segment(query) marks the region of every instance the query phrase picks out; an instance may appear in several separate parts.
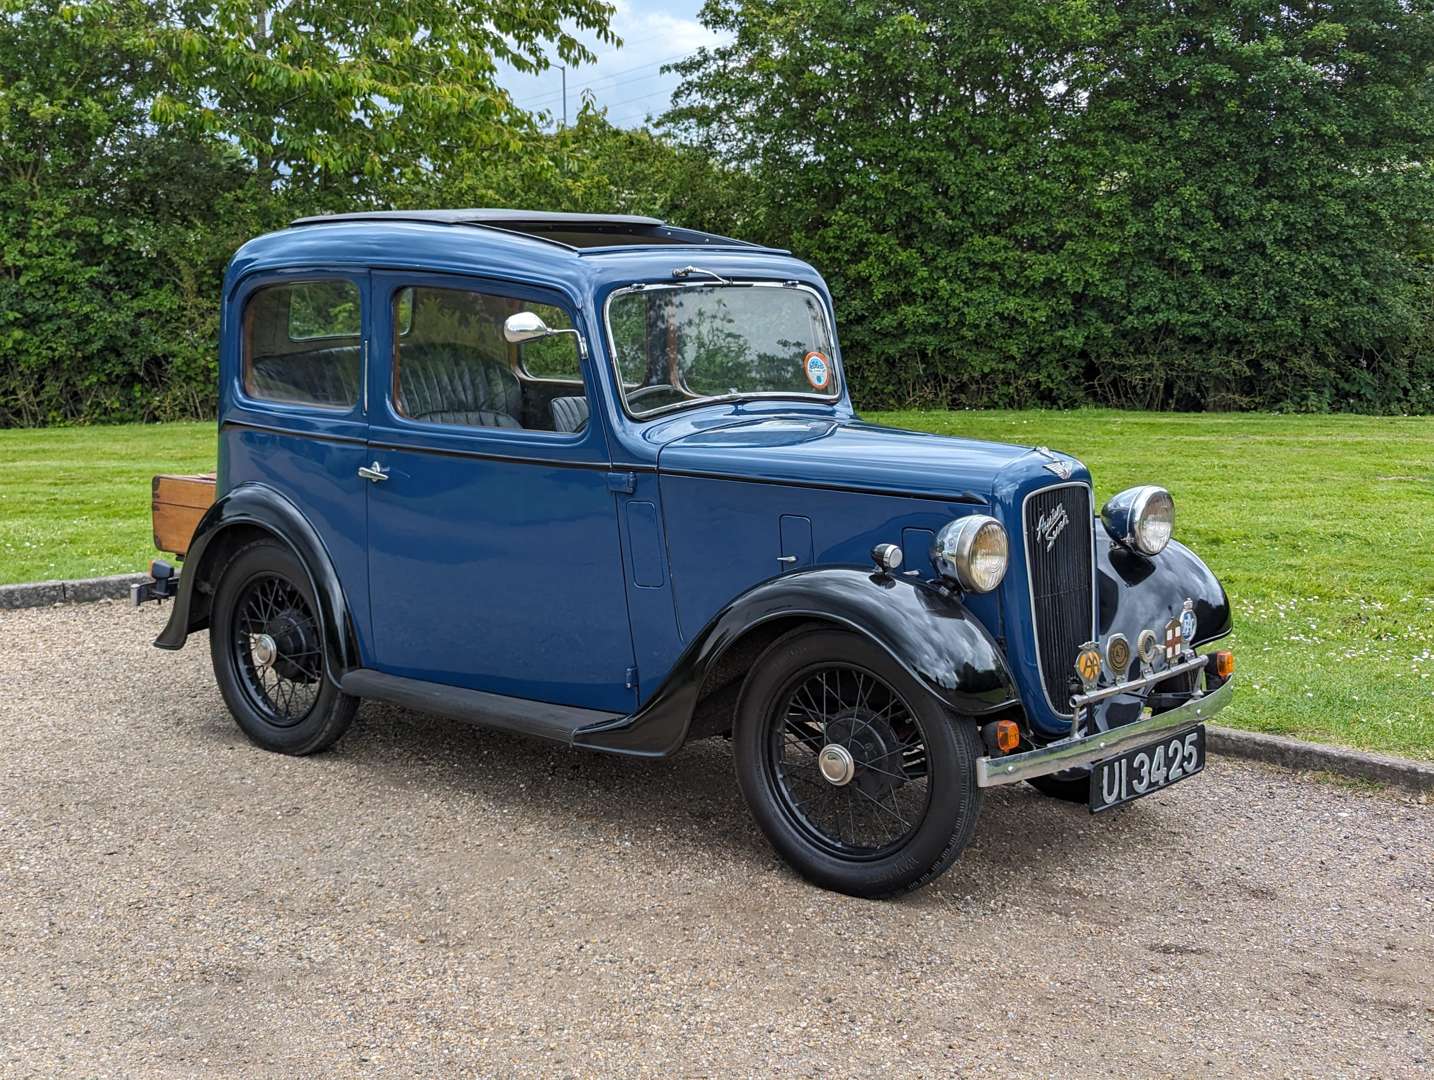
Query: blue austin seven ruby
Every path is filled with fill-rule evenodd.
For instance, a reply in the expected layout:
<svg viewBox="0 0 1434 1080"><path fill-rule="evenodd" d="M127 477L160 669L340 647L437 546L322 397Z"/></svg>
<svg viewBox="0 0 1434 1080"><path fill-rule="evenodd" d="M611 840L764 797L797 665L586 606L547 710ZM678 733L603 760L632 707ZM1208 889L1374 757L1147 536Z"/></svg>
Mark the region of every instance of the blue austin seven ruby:
<svg viewBox="0 0 1434 1080"><path fill-rule="evenodd" d="M295 755L324 750L345 732L361 699L374 699L606 753L662 758L703 737L731 738L737 782L757 823L783 858L813 883L860 896L887 896L920 886L948 868L973 835L986 787L1019 782L1098 812L1166 787L1204 768L1206 721L1231 700L1233 655L1200 648L1230 633L1231 605L1212 571L1174 537L1174 500L1158 485L1124 490L1095 513L1090 472L1062 452L883 428L859 420L848 394L830 294L816 270L786 253L641 217L466 210L351 214L308 219L244 245L230 263L222 300L217 477L155 479L156 545L183 556L182 572L156 561L134 599L173 598L171 618L155 644L171 650L206 628L218 687L243 732L262 748Z"/></svg>

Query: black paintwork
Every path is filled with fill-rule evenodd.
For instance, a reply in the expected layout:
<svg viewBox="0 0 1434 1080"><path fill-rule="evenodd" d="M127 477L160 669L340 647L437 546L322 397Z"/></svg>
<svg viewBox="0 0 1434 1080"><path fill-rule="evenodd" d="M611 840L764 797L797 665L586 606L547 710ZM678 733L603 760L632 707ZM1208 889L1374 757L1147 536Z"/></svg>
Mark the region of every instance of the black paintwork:
<svg viewBox="0 0 1434 1080"><path fill-rule="evenodd" d="M958 714L974 717L1012 704L1017 698L1003 655L980 622L949 592L917 580L847 567L827 567L787 574L760 584L731 604L693 639L648 705L632 716L575 733L574 745L639 756L665 756L678 750L685 740L707 674L738 639L770 620L804 617L845 626L869 638L890 653L925 688Z"/></svg>
<svg viewBox="0 0 1434 1080"><path fill-rule="evenodd" d="M582 728L621 719L619 715L589 709L538 702L448 685L394 676L366 668L348 672L341 680L341 689L352 696L382 701L412 709L503 730L570 743L575 732Z"/></svg>
<svg viewBox="0 0 1434 1080"><path fill-rule="evenodd" d="M288 545L305 566L320 607L329 675L345 692L613 753L660 758L677 751L686 739L705 680L730 647L748 633L775 619L808 618L848 626L884 648L925 687L958 715L979 716L1018 702L1012 679L999 647L953 592L928 582L848 567L826 567L786 574L755 586L711 621L693 640L647 705L631 716L553 706L454 688L384 676L362 669L349 623L349 608L332 563L314 528L292 502L263 484L236 487L212 506L196 529L169 622L154 644L167 649L180 649L189 633L208 626L207 614L193 612L195 583L223 569L213 561L228 547L217 540L239 525L262 528ZM1100 637L1123 632L1134 646L1140 631L1174 618L1186 597L1194 600L1198 645L1229 634L1232 612L1225 591L1206 565L1186 547L1174 541L1154 560L1129 551L1112 541L1097 521L1096 542Z"/></svg>
<svg viewBox="0 0 1434 1080"><path fill-rule="evenodd" d="M1179 613L1186 598L1192 599L1198 627L1192 646L1209 642L1229 634L1232 625L1231 606L1222 585L1201 559L1183 545L1172 540L1160 554L1152 558L1134 553L1112 540L1098 519L1095 524L1100 638L1105 641L1112 633L1124 633L1133 649L1143 628L1159 628Z"/></svg>
<svg viewBox="0 0 1434 1080"><path fill-rule="evenodd" d="M183 646L189 633L208 627L208 614L194 612L194 589L198 581L216 577L223 567L215 564L216 552L228 551L227 545L216 542L233 528L247 526L263 529L290 547L305 568L320 609L329 678L338 685L343 674L359 666L346 599L328 553L311 523L287 498L266 485L251 483L237 486L214 503L199 522L189 548L170 619L154 645L175 651Z"/></svg>

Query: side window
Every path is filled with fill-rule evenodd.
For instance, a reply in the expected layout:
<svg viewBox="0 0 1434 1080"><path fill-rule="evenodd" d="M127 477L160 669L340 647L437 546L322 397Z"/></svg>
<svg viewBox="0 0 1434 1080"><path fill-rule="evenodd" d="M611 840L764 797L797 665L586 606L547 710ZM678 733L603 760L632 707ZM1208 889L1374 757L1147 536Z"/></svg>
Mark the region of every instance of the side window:
<svg viewBox="0 0 1434 1080"><path fill-rule="evenodd" d="M408 419L478 428L506 428L565 433L584 431L590 410L581 378L576 340L572 335L560 335L519 346L506 342L502 327L508 316L527 309L540 314L551 328L569 327L572 323L559 308L475 290L417 286L398 290L393 297L393 402L397 412Z"/></svg>
<svg viewBox="0 0 1434 1080"><path fill-rule="evenodd" d="M521 344L517 347L520 366L525 374L533 378L556 380L581 381L579 358L574 339L571 335L560 335ZM528 302L522 308L538 314L550 329L570 329L572 324L564 311L556 306Z"/></svg>
<svg viewBox="0 0 1434 1080"><path fill-rule="evenodd" d="M359 399L361 364L361 300L358 286L346 280L321 280L271 286L255 291L245 306L243 334L243 377L246 394L258 399L331 408L352 408Z"/></svg>

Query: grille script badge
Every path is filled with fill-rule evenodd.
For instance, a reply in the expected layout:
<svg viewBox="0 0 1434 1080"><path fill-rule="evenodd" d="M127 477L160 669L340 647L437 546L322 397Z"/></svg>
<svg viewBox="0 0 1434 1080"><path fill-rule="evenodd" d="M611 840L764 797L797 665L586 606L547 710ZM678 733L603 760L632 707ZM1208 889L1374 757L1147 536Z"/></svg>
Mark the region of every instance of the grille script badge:
<svg viewBox="0 0 1434 1080"><path fill-rule="evenodd" d="M1045 542L1045 548L1047 552L1051 551L1057 538L1070 521L1068 513L1064 505L1058 505L1038 518L1035 532L1038 539Z"/></svg>

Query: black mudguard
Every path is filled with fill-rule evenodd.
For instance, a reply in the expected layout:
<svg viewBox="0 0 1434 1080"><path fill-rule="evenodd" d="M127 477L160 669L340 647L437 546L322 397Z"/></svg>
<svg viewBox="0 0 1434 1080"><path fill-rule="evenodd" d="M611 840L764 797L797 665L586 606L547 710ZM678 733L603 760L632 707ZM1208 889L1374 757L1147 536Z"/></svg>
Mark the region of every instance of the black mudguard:
<svg viewBox="0 0 1434 1080"><path fill-rule="evenodd" d="M706 676L733 644L753 629L773 620L800 617L853 629L884 649L933 695L958 714L973 716L988 713L1016 701L1015 687L1001 651L978 620L952 594L927 583L854 568L830 567L792 573L767 581L739 597L692 640L652 699L634 715L576 731L573 744L629 755L659 757L674 753L684 743Z"/></svg>
<svg viewBox="0 0 1434 1080"><path fill-rule="evenodd" d="M344 674L360 665L349 608L326 547L309 521L288 498L266 485L251 483L234 488L214 503L200 520L188 550L170 618L154 645L175 651L184 645L189 634L209 626L208 608L198 612L193 593L202 581L211 590L233 546L224 540L239 528L260 529L287 545L305 567L319 605L329 678L337 684Z"/></svg>
<svg viewBox="0 0 1434 1080"><path fill-rule="evenodd" d="M1159 628L1180 613L1185 599L1192 599L1198 628L1192 646L1210 642L1229 634L1232 624L1231 604L1221 584L1202 560L1182 544L1173 541L1154 559L1131 552L1113 540L1097 522L1097 581L1099 596L1099 631L1102 641L1114 633L1124 634L1133 648L1142 630Z"/></svg>

